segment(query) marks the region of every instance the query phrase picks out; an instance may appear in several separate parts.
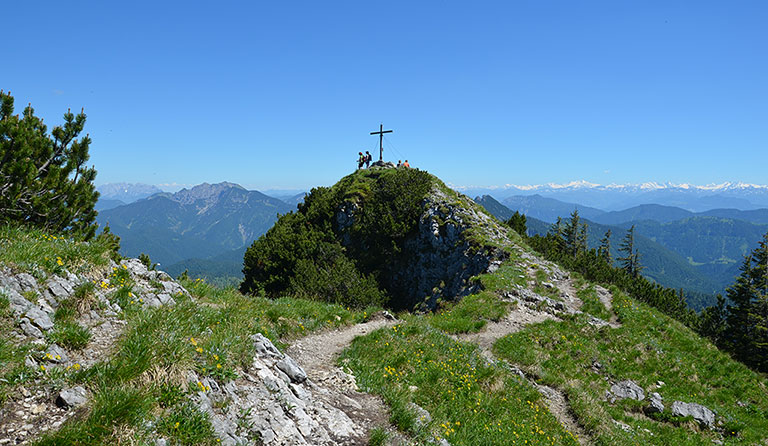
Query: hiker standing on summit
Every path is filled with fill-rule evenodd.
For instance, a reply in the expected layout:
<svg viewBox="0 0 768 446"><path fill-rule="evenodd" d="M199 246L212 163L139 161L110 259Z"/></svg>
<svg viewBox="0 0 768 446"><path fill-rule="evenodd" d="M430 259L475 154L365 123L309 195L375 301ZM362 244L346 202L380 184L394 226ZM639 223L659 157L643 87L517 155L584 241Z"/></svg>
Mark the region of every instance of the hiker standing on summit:
<svg viewBox="0 0 768 446"><path fill-rule="evenodd" d="M369 168L370 164L370 163L372 160L372 155L368 152L370 151L366 151L365 154L365 164L366 168Z"/></svg>
<svg viewBox="0 0 768 446"><path fill-rule="evenodd" d="M358 162L358 169L362 169L363 166L366 160L366 158L361 151L360 153L359 151Z"/></svg>

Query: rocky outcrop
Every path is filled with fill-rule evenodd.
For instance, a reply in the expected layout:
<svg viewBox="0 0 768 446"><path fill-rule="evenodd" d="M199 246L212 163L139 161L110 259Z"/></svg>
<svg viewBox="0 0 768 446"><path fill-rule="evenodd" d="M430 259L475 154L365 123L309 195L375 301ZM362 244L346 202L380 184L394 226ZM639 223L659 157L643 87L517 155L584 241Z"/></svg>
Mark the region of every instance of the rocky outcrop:
<svg viewBox="0 0 768 446"><path fill-rule="evenodd" d="M200 409L208 414L217 436L223 445L252 444L275 445L343 445L364 444L366 431L359 426L343 411L326 402L326 390L316 385L309 379L304 371L291 357L280 352L268 339L259 333L251 337L255 352L250 367L242 372L240 378L223 385L209 378L200 378L195 372L189 375L190 386L198 390L193 398Z"/></svg>
<svg viewBox="0 0 768 446"><path fill-rule="evenodd" d="M403 248L403 262L392 276L389 288L399 290L413 304L419 303L426 309L435 308L438 298L453 300L479 291L479 285L470 279L475 276L495 269L506 256L502 249L470 239L471 230L476 230L501 245L509 245L507 230L486 214L473 206L464 204L454 196L450 196L435 186L423 204L424 211L419 219L416 233L405 241Z"/></svg>

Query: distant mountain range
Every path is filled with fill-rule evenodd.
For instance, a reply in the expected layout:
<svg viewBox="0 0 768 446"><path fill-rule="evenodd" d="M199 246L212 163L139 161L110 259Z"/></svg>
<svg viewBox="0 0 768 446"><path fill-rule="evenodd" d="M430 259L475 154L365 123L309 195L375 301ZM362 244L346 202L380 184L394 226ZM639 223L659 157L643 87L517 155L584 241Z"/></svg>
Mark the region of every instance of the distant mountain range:
<svg viewBox="0 0 768 446"><path fill-rule="evenodd" d="M543 197L537 194L528 196L512 196L503 200L502 204L513 211L518 211L523 214L551 223L556 221L558 217L568 217L574 210L578 209L580 215L585 218L589 219L593 219L607 212L602 210L578 204L565 202L551 198Z"/></svg>
<svg viewBox="0 0 768 446"><path fill-rule="evenodd" d="M103 206L110 206L118 202L124 204L131 203L140 199L148 197L157 193L164 192L156 186L152 185L137 183L108 183L97 186L97 190L100 194L100 200L102 209L107 209Z"/></svg>
<svg viewBox="0 0 768 446"><path fill-rule="evenodd" d="M460 191L471 196L492 195L498 202L514 195L538 195L608 211L621 210L643 204L651 203L678 207L688 211L699 212L717 208L730 208L742 210L750 210L768 207L768 185L760 185L737 182L707 185L676 184L670 183L615 184L604 185L580 181L564 184L550 184L525 186L509 185L498 187L456 187Z"/></svg>
<svg viewBox="0 0 768 446"><path fill-rule="evenodd" d="M722 293L726 287L732 284L744 256L755 247L764 233L768 232L768 209L741 211L733 209L717 209L696 213L673 207L656 205L642 205L621 211L607 212L597 209L538 196L510 197L502 203L488 195L474 199L499 219L508 219L516 210L527 215L529 235L546 233L559 215L567 220L574 209L578 209L580 216L588 222L588 239L590 248L596 248L607 229L612 231L612 253L615 259L619 254L617 248L627 229L634 224L636 228L636 243L642 256L641 262L646 268L642 274L665 286L706 294L711 297L697 296L689 301L692 307L699 309L714 302L712 296L716 293Z"/></svg>
<svg viewBox="0 0 768 446"><path fill-rule="evenodd" d="M136 256L145 251L153 261L161 263L164 269L181 272L186 266L207 265L196 269L218 274L234 272L238 274L242 267L242 251L271 227L279 214L290 212L295 206L256 191L249 191L236 184L226 182L217 184L203 184L174 193L158 193L128 204L100 211L97 220L102 226L108 223L112 231L121 237L121 252L128 256ZM240 251L239 257L235 259L232 253Z"/></svg>
<svg viewBox="0 0 768 446"><path fill-rule="evenodd" d="M571 202L566 202L536 194L525 196L512 196L505 199L501 202L507 208L550 223L556 222L557 217L567 218L574 210L578 209L580 216L599 223L608 224L616 224L646 220L650 220L664 223L694 217L714 217L738 220L759 224L768 224L768 208L744 211L737 209L711 209L701 212L694 212L677 207L654 204L645 204L639 205L619 211L607 211Z"/></svg>

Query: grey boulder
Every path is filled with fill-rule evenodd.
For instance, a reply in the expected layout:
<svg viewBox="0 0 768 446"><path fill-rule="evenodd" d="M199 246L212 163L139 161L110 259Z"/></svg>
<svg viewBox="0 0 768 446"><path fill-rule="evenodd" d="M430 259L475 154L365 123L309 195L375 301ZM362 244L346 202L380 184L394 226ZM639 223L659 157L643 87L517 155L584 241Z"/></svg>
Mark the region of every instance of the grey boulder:
<svg viewBox="0 0 768 446"><path fill-rule="evenodd" d="M66 298L71 295L74 291L73 287L67 280L55 275L53 275L47 282L46 284L50 293L58 299L62 299Z"/></svg>
<svg viewBox="0 0 768 446"><path fill-rule="evenodd" d="M714 425L715 421L715 415L713 411L702 405L695 403L687 403L679 401L673 402L671 407L672 415L682 417L690 416L701 425L711 429Z"/></svg>
<svg viewBox="0 0 768 446"><path fill-rule="evenodd" d="M664 411L664 407L663 400L659 393L654 392L649 395L649 404L647 407L647 412L654 413L660 413Z"/></svg>
<svg viewBox="0 0 768 446"><path fill-rule="evenodd" d="M73 407L78 406L84 404L87 400L87 392L84 388L80 386L75 386L77 387L62 390L59 394L56 400L57 406L62 407Z"/></svg>
<svg viewBox="0 0 768 446"><path fill-rule="evenodd" d="M624 381L618 382L612 385L610 389L606 394L606 398L612 403L618 400L629 399L641 401L645 398L644 390L633 381L629 380Z"/></svg>
<svg viewBox="0 0 768 446"><path fill-rule="evenodd" d="M62 348L55 344L51 344L46 353L46 359L51 362L58 363L62 363L67 361L68 357L66 351Z"/></svg>
<svg viewBox="0 0 768 446"><path fill-rule="evenodd" d="M32 306L26 310L26 316L38 327L43 330L47 330L52 329L54 325L49 316L42 310L34 306Z"/></svg>

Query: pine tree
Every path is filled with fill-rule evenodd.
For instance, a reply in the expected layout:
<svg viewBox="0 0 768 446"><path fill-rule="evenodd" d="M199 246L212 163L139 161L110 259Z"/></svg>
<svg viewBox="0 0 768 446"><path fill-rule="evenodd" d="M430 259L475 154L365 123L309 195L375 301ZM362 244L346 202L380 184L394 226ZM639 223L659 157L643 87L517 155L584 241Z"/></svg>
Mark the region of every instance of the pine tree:
<svg viewBox="0 0 768 446"><path fill-rule="evenodd" d="M600 245L598 249L598 256L604 259L608 265L612 265L613 260L610 251L610 238L612 233L610 229L609 229L601 240Z"/></svg>
<svg viewBox="0 0 768 446"><path fill-rule="evenodd" d="M640 256L639 252L634 245L634 237L635 227L634 224L628 231L618 250L626 255L618 258L619 261L623 269L629 273L633 277L638 277L640 272L643 268L640 264Z"/></svg>
<svg viewBox="0 0 768 446"><path fill-rule="evenodd" d="M586 251L587 245L586 224L582 223L576 208L571 214L571 218L570 219L563 229L563 237L564 239L566 252L572 255Z"/></svg>
<svg viewBox="0 0 768 446"><path fill-rule="evenodd" d="M96 229L94 208L98 195L93 184L97 171L85 165L89 158L88 151L91 139L87 136L77 139L84 127L86 116L82 111L76 115L68 110L64 115L64 125L53 127L50 136L42 119L34 115L34 110L30 105L25 108L21 116L14 114L14 100L10 93L0 92L0 224L12 223L29 225L60 233L66 232L87 239L93 236Z"/></svg>
<svg viewBox="0 0 768 446"><path fill-rule="evenodd" d="M565 250L565 241L564 236L565 228L561 217L558 217L555 224L551 225L547 236L553 240L553 247L555 251L562 252Z"/></svg>
<svg viewBox="0 0 768 446"><path fill-rule="evenodd" d="M527 232L527 219L525 215L520 213L519 211L515 211L515 212L506 222L512 229L522 236L526 236Z"/></svg>
<svg viewBox="0 0 768 446"><path fill-rule="evenodd" d="M725 344L741 360L747 364L761 371L768 371L768 233L766 233L756 249L750 255L746 256L740 269L741 273L734 284L726 290L728 297L732 303L728 308L726 320L727 326Z"/></svg>

